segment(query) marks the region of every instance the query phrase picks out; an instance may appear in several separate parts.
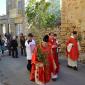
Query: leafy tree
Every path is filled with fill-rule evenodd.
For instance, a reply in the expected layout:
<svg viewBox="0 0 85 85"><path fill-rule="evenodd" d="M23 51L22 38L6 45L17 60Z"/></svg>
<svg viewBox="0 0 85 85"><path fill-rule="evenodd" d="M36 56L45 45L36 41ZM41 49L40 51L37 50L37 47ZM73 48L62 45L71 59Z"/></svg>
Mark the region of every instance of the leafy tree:
<svg viewBox="0 0 85 85"><path fill-rule="evenodd" d="M45 0L41 0L40 2L36 2L36 0L30 0L26 8L26 14L29 25L31 24L31 26L35 26L34 27L39 29L43 28L54 27L56 24L56 20L58 17L58 15L57 17L55 13L52 13L48 11L51 5L51 3L49 2L45 2Z"/></svg>

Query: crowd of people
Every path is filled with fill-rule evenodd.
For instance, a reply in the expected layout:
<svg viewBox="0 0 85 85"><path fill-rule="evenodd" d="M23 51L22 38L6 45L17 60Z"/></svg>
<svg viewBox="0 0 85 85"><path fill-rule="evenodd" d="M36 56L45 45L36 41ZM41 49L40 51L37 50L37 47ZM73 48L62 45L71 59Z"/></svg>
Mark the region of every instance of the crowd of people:
<svg viewBox="0 0 85 85"><path fill-rule="evenodd" d="M0 51L4 57L4 52L7 51L8 51L8 56L12 56L14 58L18 58L19 57L18 52L18 47L20 47L21 51L21 57L22 55L26 56L25 45L25 40L26 40L24 35L23 34L22 32L19 37L14 35L14 36L9 33L4 34L6 35L0 35Z"/></svg>
<svg viewBox="0 0 85 85"><path fill-rule="evenodd" d="M30 52L27 56L27 58L28 62L27 67L30 72L30 79L31 81L35 81L36 83L40 85L44 85L50 81L52 79L54 81L56 81L59 77L58 73L59 75L60 66L58 58L58 51L59 53L58 49L60 45L59 44L57 39L57 35L51 32L52 33L48 33L50 34L44 36L40 44L36 45L36 44L34 40L33 35L28 35L28 39L26 43L26 48L30 49L30 51L28 52ZM76 71L78 71L78 67L77 62L79 57L79 53L80 47L78 39L78 35L77 31L74 31L70 34L72 35L68 38L70 39L67 39L66 44L66 52L67 58L68 64L67 62L67 67L72 69ZM32 42L29 42L30 41ZM45 58L42 58L43 57Z"/></svg>
<svg viewBox="0 0 85 85"><path fill-rule="evenodd" d="M45 35L42 40L42 42L38 45L35 46L32 57L31 64L30 79L31 81L35 81L36 83L40 85L44 85L45 83L49 82L52 77L53 82L54 80L55 82L58 78L58 75L60 67L58 59L58 54L57 49L59 45L60 44L58 44L56 39L57 35L53 33L49 33L49 35ZM40 62L39 58L38 60L39 56L38 55L42 56L41 57L45 57L44 61L43 58L42 58ZM38 49L42 50L40 51L38 52ZM39 52L40 52L42 53L40 54ZM46 63L43 62L46 61Z"/></svg>
<svg viewBox="0 0 85 85"><path fill-rule="evenodd" d="M35 39L32 33L29 33L26 38L23 34L22 32L19 37L19 43L16 36L6 35L5 35L3 39L0 35L0 48L3 55L4 53L4 46L6 50L7 48L8 50L8 54L14 58L18 58L19 57L18 52L18 47L20 43L20 46L21 56L26 56L27 60L27 69L30 73L30 77L29 79L34 82L35 82L40 85L44 85L50 81L52 79L54 81L55 81L59 78L59 74L58 76L60 70L59 57L58 55L59 51L60 45L57 38L57 34L56 34L52 32L48 34L43 36L43 37L40 44L37 44ZM80 47L77 37L78 34L77 31L73 31L71 35L71 37L69 37L69 38L66 42L66 51L68 63L67 62L67 67L72 69L78 71L78 67L77 62L79 57L79 53Z"/></svg>

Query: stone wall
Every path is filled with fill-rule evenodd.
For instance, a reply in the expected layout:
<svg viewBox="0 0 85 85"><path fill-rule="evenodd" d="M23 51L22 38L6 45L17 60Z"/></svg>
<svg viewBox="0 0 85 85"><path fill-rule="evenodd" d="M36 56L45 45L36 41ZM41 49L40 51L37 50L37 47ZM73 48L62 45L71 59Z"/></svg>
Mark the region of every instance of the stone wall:
<svg viewBox="0 0 85 85"><path fill-rule="evenodd" d="M73 30L79 31L77 32L81 35L82 39L81 43L82 51L83 52L85 52L85 0L62 0L62 6L61 19L62 19L61 22L62 22L61 29L61 35L64 42L66 41L67 35L68 37Z"/></svg>

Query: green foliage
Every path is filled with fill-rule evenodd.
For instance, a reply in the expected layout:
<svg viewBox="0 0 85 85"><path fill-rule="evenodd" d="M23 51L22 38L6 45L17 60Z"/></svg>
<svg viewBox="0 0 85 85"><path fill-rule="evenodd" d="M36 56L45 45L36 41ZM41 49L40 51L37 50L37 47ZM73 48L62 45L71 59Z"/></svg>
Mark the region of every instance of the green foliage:
<svg viewBox="0 0 85 85"><path fill-rule="evenodd" d="M42 64L47 65L47 61L46 58L47 54L43 53L42 52L41 48L39 48L37 49L38 55L38 61L44 63Z"/></svg>
<svg viewBox="0 0 85 85"><path fill-rule="evenodd" d="M44 1L46 0L41 0L40 2L36 2L36 0L30 0L28 6L26 8L26 14L28 22L28 23L34 25L32 26L36 26L34 27L39 29L42 28L54 27L56 25L56 21L57 17L56 14L52 13L49 13L48 11L50 7L51 3L47 2Z"/></svg>
<svg viewBox="0 0 85 85"><path fill-rule="evenodd" d="M80 33L78 36L78 40L81 41L82 39L82 37Z"/></svg>

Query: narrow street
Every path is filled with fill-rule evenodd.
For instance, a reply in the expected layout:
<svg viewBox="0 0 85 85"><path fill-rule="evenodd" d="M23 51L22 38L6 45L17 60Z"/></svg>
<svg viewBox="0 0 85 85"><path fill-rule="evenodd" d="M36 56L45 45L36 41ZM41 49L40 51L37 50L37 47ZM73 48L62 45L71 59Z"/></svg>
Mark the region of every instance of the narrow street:
<svg viewBox="0 0 85 85"><path fill-rule="evenodd" d="M37 85L29 80L29 73L27 72L26 65L27 61L26 63L26 57L24 57L22 56L16 59L12 58L8 56L3 56L1 61L0 62L0 83L1 81L0 85ZM85 65L83 64L79 64L79 70L78 72L70 69L66 67L66 60L64 59L60 59L61 68L60 70L59 79L55 82L51 81L46 85L85 85Z"/></svg>

